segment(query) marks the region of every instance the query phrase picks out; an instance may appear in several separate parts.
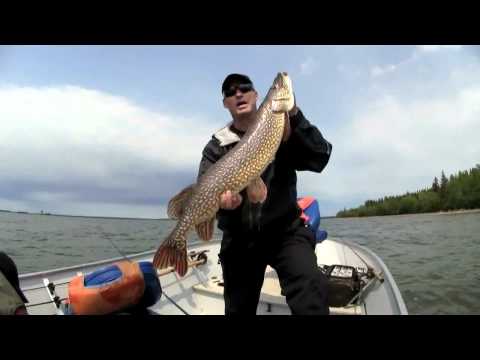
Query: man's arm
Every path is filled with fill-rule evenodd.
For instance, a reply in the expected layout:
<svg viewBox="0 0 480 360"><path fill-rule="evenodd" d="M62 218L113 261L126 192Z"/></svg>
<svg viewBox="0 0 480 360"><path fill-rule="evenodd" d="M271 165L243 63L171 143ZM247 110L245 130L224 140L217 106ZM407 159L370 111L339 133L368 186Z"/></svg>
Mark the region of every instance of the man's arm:
<svg viewBox="0 0 480 360"><path fill-rule="evenodd" d="M321 172L328 163L332 149L332 145L324 138L316 126L312 125L304 116L300 109L296 108L295 114L290 116L290 123L291 133L285 145L286 155L293 166L296 170L307 170L317 172Z"/></svg>

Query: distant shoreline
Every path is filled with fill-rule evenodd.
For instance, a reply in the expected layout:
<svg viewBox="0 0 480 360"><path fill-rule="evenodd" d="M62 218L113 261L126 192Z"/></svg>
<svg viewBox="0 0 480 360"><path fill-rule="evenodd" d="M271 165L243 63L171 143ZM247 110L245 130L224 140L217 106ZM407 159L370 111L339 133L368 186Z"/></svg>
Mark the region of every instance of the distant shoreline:
<svg viewBox="0 0 480 360"><path fill-rule="evenodd" d="M57 214L47 213L48 212L41 213L37 213L22 211L18 211L4 210L0 209L0 212L28 215L32 215L53 216L67 217L84 218L107 219L124 220L156 220L161 221L172 220L168 218L142 218L122 217L118 217L98 216L76 215ZM323 216L320 218L325 219L337 218L336 216Z"/></svg>
<svg viewBox="0 0 480 360"><path fill-rule="evenodd" d="M38 213L22 211L0 210L0 212L24 215L29 215L52 216L64 217L85 218L103 219L126 220L159 220L161 221L170 220L172 219L166 218L142 218L122 217L118 217L98 216L76 215L59 214L45 213Z"/></svg>
<svg viewBox="0 0 480 360"><path fill-rule="evenodd" d="M447 211L442 211L434 213L432 214L443 215L454 215L458 214L475 213L480 213L480 209L469 209L467 210L461 209L457 210Z"/></svg>
<svg viewBox="0 0 480 360"><path fill-rule="evenodd" d="M0 213L8 213L28 215L55 216L62 217L85 218L103 219L124 220L145 220L166 221L172 219L166 218L144 218L122 217L97 216L77 215L58 214L46 213L37 213L22 211L18 211L4 210L0 209ZM386 215L364 216L351 216L347 217L329 216L322 216L321 219L335 219L358 218L369 218L391 216L398 216L421 215L455 215L475 213L480 213L480 209L458 209L460 210L445 211L422 213L401 214L395 215Z"/></svg>
<svg viewBox="0 0 480 360"><path fill-rule="evenodd" d="M456 215L465 214L476 213L480 213L480 209L458 209L460 210L442 211L435 212L419 213L400 214L396 215L386 215L364 216L360 216L338 217L334 217L339 219L348 218L371 218L375 217L396 216L400 216L421 215Z"/></svg>

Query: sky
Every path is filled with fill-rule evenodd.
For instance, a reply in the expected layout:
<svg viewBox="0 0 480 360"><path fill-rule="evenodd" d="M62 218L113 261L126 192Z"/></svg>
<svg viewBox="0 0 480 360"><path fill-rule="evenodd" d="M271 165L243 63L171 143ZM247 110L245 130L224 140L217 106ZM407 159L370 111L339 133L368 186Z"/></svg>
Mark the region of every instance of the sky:
<svg viewBox="0 0 480 360"><path fill-rule="evenodd" d="M97 46L0 46L0 209L75 215L150 218L166 218L166 205L172 196L195 181L202 150L214 132L231 120L229 113L223 108L220 86L226 75L233 72L249 74L262 100L278 71L287 71L292 79L298 105L306 117L333 146L330 161L322 173L298 172L298 196L311 195L319 199L321 215L332 216L342 209L360 206L366 201L427 188L443 169L447 175L471 168L480 162L480 51L478 47L456 45L364 46Z"/></svg>

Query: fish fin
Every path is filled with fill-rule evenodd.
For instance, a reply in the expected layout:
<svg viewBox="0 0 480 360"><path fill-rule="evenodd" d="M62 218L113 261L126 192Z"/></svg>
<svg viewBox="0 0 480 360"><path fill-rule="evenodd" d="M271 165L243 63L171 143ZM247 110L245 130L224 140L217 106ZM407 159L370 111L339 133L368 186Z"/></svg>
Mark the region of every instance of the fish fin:
<svg viewBox="0 0 480 360"><path fill-rule="evenodd" d="M215 217L211 218L211 219L196 225L195 227L197 234L200 239L204 241L208 241L212 239L213 235Z"/></svg>
<svg viewBox="0 0 480 360"><path fill-rule="evenodd" d="M178 274L182 277L185 275L188 269L187 255L186 246L182 249L178 248L173 240L173 232L167 238L164 242L157 250L154 256L153 261L153 266L158 269L163 269L168 267L173 266Z"/></svg>
<svg viewBox="0 0 480 360"><path fill-rule="evenodd" d="M262 203L266 200L267 196L267 188L262 178L258 176L258 178L253 179L247 188L247 194L248 198L251 203Z"/></svg>
<svg viewBox="0 0 480 360"><path fill-rule="evenodd" d="M187 201L192 195L195 188L195 183L185 188L177 194L170 200L168 204L167 213L168 217L172 219L177 220L183 215L184 208Z"/></svg>
<svg viewBox="0 0 480 360"><path fill-rule="evenodd" d="M290 136L291 132L290 119L287 111L285 114L285 122L283 136L283 142L286 142Z"/></svg>

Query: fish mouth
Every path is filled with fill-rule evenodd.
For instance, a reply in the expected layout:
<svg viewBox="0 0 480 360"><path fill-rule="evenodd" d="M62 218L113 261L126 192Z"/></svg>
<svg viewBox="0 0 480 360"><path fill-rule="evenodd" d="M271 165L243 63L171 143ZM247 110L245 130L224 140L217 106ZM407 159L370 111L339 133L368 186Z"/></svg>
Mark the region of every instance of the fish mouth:
<svg viewBox="0 0 480 360"><path fill-rule="evenodd" d="M273 112L284 112L289 111L293 108L294 104L294 97L292 89L292 84L291 80L286 72L278 73L276 78L274 81L273 90L275 91L273 97Z"/></svg>

